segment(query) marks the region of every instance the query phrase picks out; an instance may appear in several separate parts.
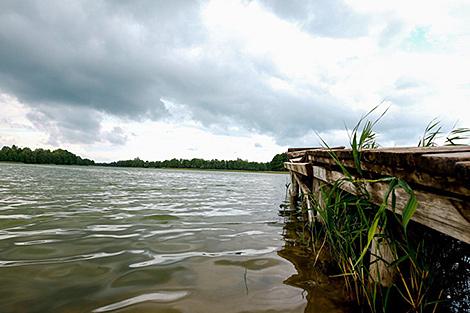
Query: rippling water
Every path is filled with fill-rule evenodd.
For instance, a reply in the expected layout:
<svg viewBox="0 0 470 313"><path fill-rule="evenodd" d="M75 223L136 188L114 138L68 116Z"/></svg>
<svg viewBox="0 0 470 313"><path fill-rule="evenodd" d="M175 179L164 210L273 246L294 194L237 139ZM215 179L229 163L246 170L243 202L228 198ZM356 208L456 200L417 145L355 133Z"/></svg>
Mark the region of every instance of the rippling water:
<svg viewBox="0 0 470 313"><path fill-rule="evenodd" d="M297 273L292 263L278 255L284 244L281 234L283 229L282 219L277 215L279 205L284 199L287 175L277 174L85 167L0 164L0 312L270 312L304 312L307 305L304 290L282 283Z"/></svg>

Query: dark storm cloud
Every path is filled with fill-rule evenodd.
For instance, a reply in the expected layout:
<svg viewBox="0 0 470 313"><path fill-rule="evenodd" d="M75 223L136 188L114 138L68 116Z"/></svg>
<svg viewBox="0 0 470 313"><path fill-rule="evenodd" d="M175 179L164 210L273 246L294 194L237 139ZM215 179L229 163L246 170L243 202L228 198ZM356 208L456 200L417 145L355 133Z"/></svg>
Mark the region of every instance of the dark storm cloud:
<svg viewBox="0 0 470 313"><path fill-rule="evenodd" d="M85 107L67 106L61 105L57 106L45 105L39 105L31 110L27 115L29 119L37 129L44 131L49 134L49 138L48 143L57 146L62 142L68 142L85 144L89 144L97 142L108 143L116 145L121 145L126 143L128 136L126 132L120 127L114 127L110 130L103 130L101 126L102 119L102 115L97 113L94 109Z"/></svg>
<svg viewBox="0 0 470 313"><path fill-rule="evenodd" d="M116 2L94 1L3 1L0 6L0 89L15 95L22 101L34 108L31 118L45 127L49 125L53 134L55 128L62 129L60 138L76 142L82 132L84 138L78 142L88 142L87 134L99 130L97 118L88 118L74 124L75 130L71 131L68 121L63 113L64 107L77 109L80 117L81 107L134 119L145 117L155 119L167 115L166 109L160 100L165 82L161 78L161 72L169 70L165 67L166 60L171 54L171 50L198 38L197 32L193 32L188 22L198 9L198 4L187 5L185 1L158 2L154 1L126 1ZM89 121L95 121L94 127L89 127Z"/></svg>
<svg viewBox="0 0 470 313"><path fill-rule="evenodd" d="M17 97L32 109L29 117L37 127L49 132L51 143L69 142L88 143L100 141L122 144L128 139L125 130L118 129L108 132L101 129L102 115L109 114L131 120L172 118L160 99L169 100L186 108L190 115L209 129L217 131L233 126L274 136L279 144L295 144L295 138L311 130L323 131L343 128L343 121L350 124L361 115L346 104L341 104L332 96L320 88L309 86L305 92L296 94L272 88L267 82L271 78L284 79L273 64L266 60L246 56L235 47L217 47L220 51L211 51L205 47L206 31L200 19L201 2L175 1L1 1L0 9L0 89ZM342 3L325 1L321 7L311 2L309 12L316 15L307 28L320 34L340 37L361 35L366 31L365 24ZM299 3L295 2L287 13L289 18L297 18ZM185 51L200 47L204 50L196 56L189 56ZM330 24L340 23L329 30L326 24L328 14L332 14ZM273 10L281 11L280 2L272 2Z"/></svg>
<svg viewBox="0 0 470 313"><path fill-rule="evenodd" d="M125 131L120 127L113 127L112 131L107 131L103 134L107 141L108 141L113 144L117 145L121 145L126 143L128 137Z"/></svg>
<svg viewBox="0 0 470 313"><path fill-rule="evenodd" d="M58 145L62 142L85 143L83 144L93 143L100 140L99 136L100 130L101 116L97 115L95 111L91 109L83 107L61 106L53 106L41 105L32 109L27 116L32 123L40 130L46 131L49 135L49 144Z"/></svg>
<svg viewBox="0 0 470 313"><path fill-rule="evenodd" d="M368 17L355 11L351 8L342 0L291 0L287 1L283 0L259 0L265 7L269 8L276 14L282 18L296 23L304 30L318 36L341 38L357 37L367 35L368 29Z"/></svg>
<svg viewBox="0 0 470 313"><path fill-rule="evenodd" d="M164 107L159 100L160 93L154 89L159 77L150 53L169 54L164 46L166 41L175 41L179 39L168 36L165 32L173 27L173 23L167 23L159 17L173 14L166 11L179 11L177 6L162 12L155 10L155 20L148 23L156 23L156 33L149 34L134 18L142 13L124 10L121 3L114 11L107 2L93 1L74 2L54 1L22 2L14 1L1 3L0 32L0 77L1 87L12 92L26 102L55 102L95 108L114 114L131 116L148 115L158 116L165 113ZM165 17L167 21L171 18Z"/></svg>
<svg viewBox="0 0 470 313"><path fill-rule="evenodd" d="M260 131L274 136L279 144L289 144L297 137L312 129L318 130L336 128L342 128L343 120L351 121L359 117L359 112L354 112L338 101L322 89L310 86L307 95L299 95L280 90L274 90L266 83L271 74L277 75L274 68L267 71L265 61L260 65L252 59L238 58L223 66L206 59L195 65L188 64L184 72L185 80L171 84L171 92L180 103L188 104L187 108L191 110L193 118L214 129L218 129L222 126L235 125L251 131ZM172 89L175 85L179 89Z"/></svg>

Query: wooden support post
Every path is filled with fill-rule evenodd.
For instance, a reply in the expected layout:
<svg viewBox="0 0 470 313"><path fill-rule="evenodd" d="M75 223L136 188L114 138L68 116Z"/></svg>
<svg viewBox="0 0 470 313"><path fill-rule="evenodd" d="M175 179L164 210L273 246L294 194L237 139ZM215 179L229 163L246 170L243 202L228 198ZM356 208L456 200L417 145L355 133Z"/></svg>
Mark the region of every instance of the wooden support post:
<svg viewBox="0 0 470 313"><path fill-rule="evenodd" d="M308 218L308 220L310 224L315 222L315 215L313 210L311 206L311 201L310 203L309 195L305 195L306 206Z"/></svg>
<svg viewBox="0 0 470 313"><path fill-rule="evenodd" d="M328 191L330 188L330 186L324 183L319 179L315 177L313 177L312 186L312 192L315 198L315 201L316 205L317 205L323 209L325 209L326 203L325 205L325 201L323 197L323 191ZM323 222L322 218L321 217L315 209L314 211L315 219L318 221Z"/></svg>
<svg viewBox="0 0 470 313"><path fill-rule="evenodd" d="M314 176L312 184L312 191L314 196L315 196L317 204L322 207L324 206L324 202L322 197L321 186L321 182L318 178L317 180Z"/></svg>
<svg viewBox="0 0 470 313"><path fill-rule="evenodd" d="M371 246L371 253L369 271L371 280L375 282L380 284L385 287L390 287L393 285L394 279L396 275L396 268L389 265L397 259L396 254L392 250L387 240L381 236L383 233L382 229L378 229L376 235L372 241Z"/></svg>
<svg viewBox="0 0 470 313"><path fill-rule="evenodd" d="M291 183L289 193L290 197L290 208L292 209L296 209L297 205L298 198L299 194L299 185L294 175L296 175L292 172L290 173L291 179Z"/></svg>

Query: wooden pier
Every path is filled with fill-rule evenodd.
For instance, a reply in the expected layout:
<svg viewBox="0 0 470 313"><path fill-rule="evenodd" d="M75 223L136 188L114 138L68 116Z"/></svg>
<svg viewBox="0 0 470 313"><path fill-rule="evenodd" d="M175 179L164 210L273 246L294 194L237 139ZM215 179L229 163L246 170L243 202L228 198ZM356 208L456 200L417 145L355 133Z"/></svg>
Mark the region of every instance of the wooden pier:
<svg viewBox="0 0 470 313"><path fill-rule="evenodd" d="M449 146L447 147L412 148L384 148L365 150L361 150L361 168L364 176L372 180L388 177L397 177L407 182L413 190L418 202L418 206L412 220L466 243L470 243L470 146ZM330 153L333 152L346 169L354 173L356 165L354 161L352 150L339 147L330 150L319 148L289 148L288 153L289 162L285 162L285 168L290 171L292 181L290 190L291 200L295 201L300 193L305 197L313 196L320 197L319 191L320 185L329 185L345 177L341 169ZM364 184L371 197L371 201L378 205L382 203L388 187L386 182L369 183ZM409 196L404 190L396 190L396 207L398 214L408 200ZM357 192L353 184L343 183L341 188L353 194Z"/></svg>

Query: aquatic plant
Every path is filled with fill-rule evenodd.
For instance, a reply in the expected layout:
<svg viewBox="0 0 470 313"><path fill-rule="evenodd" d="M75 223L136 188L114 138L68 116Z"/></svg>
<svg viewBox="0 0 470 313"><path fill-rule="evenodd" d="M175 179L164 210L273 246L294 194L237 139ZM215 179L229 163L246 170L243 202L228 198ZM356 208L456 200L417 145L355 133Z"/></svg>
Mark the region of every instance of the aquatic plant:
<svg viewBox="0 0 470 313"><path fill-rule="evenodd" d="M321 223L306 223L312 249L322 250L326 241L329 252L336 263L351 297L356 303L372 312L393 312L397 310L411 312L435 312L443 296L443 290L435 281L435 273L431 271L433 258L426 258L426 248L423 239L419 240L409 236L408 226L417 207L418 203L412 189L405 181L395 177L385 177L373 180L366 177L361 165L363 149L377 149L376 135L373 128L385 114L387 109L373 121L366 120L379 107L375 107L360 119L348 135L354 163L354 168L347 167L325 141L322 141L330 156L344 176L332 185L322 184L319 195L310 195L311 204L321 219ZM439 121L433 120L427 126L419 145L424 147L436 145L436 140L443 131ZM388 184L388 188L380 205L373 204L366 186L376 183ZM447 137L446 144L454 144L461 139L468 139L469 128L454 128ZM397 210L396 191L401 188L409 196L399 215ZM387 258L372 247L374 243L382 242L387 251ZM373 268L380 262L386 265L388 277L381 277L381 272ZM354 194L343 190L344 185L354 186Z"/></svg>
<svg viewBox="0 0 470 313"><path fill-rule="evenodd" d="M446 145L455 145L453 146L462 145L468 145L468 143L470 139L470 128L466 128L462 127L463 128L458 128L454 126L453 128L446 137L445 144ZM463 143L461 141L467 141Z"/></svg>
<svg viewBox="0 0 470 313"><path fill-rule="evenodd" d="M440 145L436 142L442 137L443 132L443 128L440 121L436 117L427 124L427 125L424 131L423 136L418 143L418 147L430 147ZM470 128L458 127L454 124L452 128L448 133L445 138L443 145L447 146L451 146L468 145L470 141Z"/></svg>
<svg viewBox="0 0 470 313"><path fill-rule="evenodd" d="M418 147L426 147L437 146L437 144L435 141L439 136L442 132L442 128L440 125L440 121L439 121L435 118L429 122L424 131L423 136L418 143Z"/></svg>

